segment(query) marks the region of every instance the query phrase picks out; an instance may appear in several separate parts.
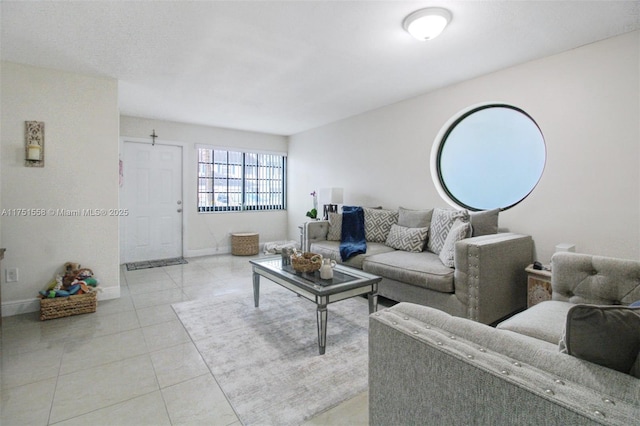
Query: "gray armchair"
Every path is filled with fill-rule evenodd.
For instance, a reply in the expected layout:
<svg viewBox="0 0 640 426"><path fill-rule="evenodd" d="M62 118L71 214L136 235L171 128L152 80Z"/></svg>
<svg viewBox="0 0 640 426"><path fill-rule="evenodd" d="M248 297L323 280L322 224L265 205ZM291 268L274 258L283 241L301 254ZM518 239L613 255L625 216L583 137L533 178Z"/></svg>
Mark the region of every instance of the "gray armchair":
<svg viewBox="0 0 640 426"><path fill-rule="evenodd" d="M607 310L625 312L623 327L629 332L629 318L637 331L620 340L626 345L629 339L640 345L640 310L624 306L640 298L640 262L571 253L559 253L552 258L553 300L540 303L493 327L453 316L436 309L407 303L402 303L371 315L369 334L370 425L592 425L600 424L623 425L637 424L640 417L640 369L632 369L627 373L609 367L600 350L604 347L617 357L616 349L596 340L597 335L618 334L600 332L587 336L586 344L597 350L597 358L587 358L584 351L564 353L568 339L564 334L572 308L593 309L599 319ZM640 363L640 352L635 359L636 368ZM599 305L576 305L576 303L595 303ZM609 327L608 317L601 322Z"/></svg>

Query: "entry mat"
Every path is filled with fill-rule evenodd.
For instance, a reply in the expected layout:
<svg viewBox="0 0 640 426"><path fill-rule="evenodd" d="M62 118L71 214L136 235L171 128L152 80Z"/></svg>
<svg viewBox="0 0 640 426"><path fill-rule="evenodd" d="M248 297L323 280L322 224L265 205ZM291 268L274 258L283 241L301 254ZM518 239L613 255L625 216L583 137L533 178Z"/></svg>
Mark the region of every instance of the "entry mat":
<svg viewBox="0 0 640 426"><path fill-rule="evenodd" d="M185 264L189 263L182 257L173 258L156 260L127 263L126 264L127 271L137 270L176 265Z"/></svg>

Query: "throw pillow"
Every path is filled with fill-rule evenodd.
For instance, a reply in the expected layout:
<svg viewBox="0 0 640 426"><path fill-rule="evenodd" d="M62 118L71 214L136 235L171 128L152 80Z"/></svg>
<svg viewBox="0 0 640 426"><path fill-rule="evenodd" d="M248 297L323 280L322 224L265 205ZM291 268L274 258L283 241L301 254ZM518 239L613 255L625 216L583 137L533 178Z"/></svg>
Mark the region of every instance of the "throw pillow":
<svg viewBox="0 0 640 426"><path fill-rule="evenodd" d="M441 209L437 208L434 209L430 225L429 233L429 237L427 245L428 250L436 254L440 254L445 241L450 230L456 220L459 219L464 222L469 222L469 213L465 210Z"/></svg>
<svg viewBox="0 0 640 426"><path fill-rule="evenodd" d="M327 236L327 241L341 241L342 227L342 214L330 212L328 215L329 225Z"/></svg>
<svg viewBox="0 0 640 426"><path fill-rule="evenodd" d="M423 251L424 245L427 238L429 227L415 228L410 228L393 224L386 240L386 245L394 249L412 252L419 252Z"/></svg>
<svg viewBox="0 0 640 426"><path fill-rule="evenodd" d="M439 254L439 258L445 266L454 267L455 243L469 237L471 234L471 226L469 222L464 221L461 219L457 219L454 223L449 231Z"/></svg>
<svg viewBox="0 0 640 426"><path fill-rule="evenodd" d="M498 218L500 209L495 209L493 210L489 210L474 212L469 212L472 229L472 236L478 236L496 234L498 231Z"/></svg>
<svg viewBox="0 0 640 426"><path fill-rule="evenodd" d="M578 304L570 308L567 314L564 336L560 342L560 351L579 358L588 361L640 378L640 371L634 369L640 350L640 308L625 307L616 305L603 306Z"/></svg>
<svg viewBox="0 0 640 426"><path fill-rule="evenodd" d="M381 209L375 209L364 207L364 213L365 239L369 242L376 242L385 243L392 225L397 223L398 219L398 213L399 212Z"/></svg>
<svg viewBox="0 0 640 426"><path fill-rule="evenodd" d="M412 210L401 207L399 207L398 211L399 215L398 220L398 225L409 228L418 228L429 227L432 219L433 209L425 210Z"/></svg>

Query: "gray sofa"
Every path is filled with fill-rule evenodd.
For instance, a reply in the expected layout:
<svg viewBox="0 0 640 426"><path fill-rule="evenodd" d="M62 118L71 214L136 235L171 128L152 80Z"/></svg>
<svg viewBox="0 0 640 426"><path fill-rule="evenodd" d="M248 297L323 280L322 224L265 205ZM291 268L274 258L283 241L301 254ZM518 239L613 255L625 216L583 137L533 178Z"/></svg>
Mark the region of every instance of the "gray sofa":
<svg viewBox="0 0 640 426"><path fill-rule="evenodd" d="M370 315L369 364L370 425L579 425L602 424L623 425L640 424L640 309L623 306L640 300L640 262L571 253L558 253L552 259L552 300L540 303L493 327L453 316L438 310L413 304L402 303ZM623 368L618 364L625 356Z"/></svg>
<svg viewBox="0 0 640 426"><path fill-rule="evenodd" d="M452 267L445 266L438 255L426 249L419 252L409 252L392 248L384 242L367 241L367 252L346 260L345 264L382 277L379 287L379 295L398 302L409 302L436 308L454 315L489 324L526 307L526 280L525 267L533 261L533 244L531 236L505 232L466 238L456 243ZM304 226L304 249L341 262L339 249L340 241L328 241L329 220L307 222Z"/></svg>

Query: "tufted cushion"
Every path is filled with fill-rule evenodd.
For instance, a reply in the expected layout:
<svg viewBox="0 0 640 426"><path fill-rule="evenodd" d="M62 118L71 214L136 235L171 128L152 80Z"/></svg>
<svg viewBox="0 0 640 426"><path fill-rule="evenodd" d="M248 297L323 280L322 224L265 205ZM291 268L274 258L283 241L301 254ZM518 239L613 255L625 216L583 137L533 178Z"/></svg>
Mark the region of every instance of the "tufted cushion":
<svg viewBox="0 0 640 426"><path fill-rule="evenodd" d="M305 223L304 226L304 234L305 238L303 250L307 249L306 245L316 241L322 240L326 240L326 236L328 231L329 223L328 221L322 220L317 221L313 220Z"/></svg>
<svg viewBox="0 0 640 426"><path fill-rule="evenodd" d="M567 252L561 252L553 255L552 260L552 299L570 302L575 304L616 305L627 305L640 299L640 261L622 259Z"/></svg>
<svg viewBox="0 0 640 426"><path fill-rule="evenodd" d="M565 332L560 344L561 352L625 373L634 375L640 378L640 371L632 371L640 352L640 308L633 308L617 306L607 306L585 305L580 304L572 307L567 314Z"/></svg>
<svg viewBox="0 0 640 426"><path fill-rule="evenodd" d="M410 228L393 224L387 238L386 243L387 246L400 250L411 252L422 252L428 235L428 227L418 228Z"/></svg>
<svg viewBox="0 0 640 426"><path fill-rule="evenodd" d="M454 261L455 245L457 242L469 237L471 234L471 224L458 219L454 223L449 231L439 254L439 257L445 266L454 267Z"/></svg>
<svg viewBox="0 0 640 426"><path fill-rule="evenodd" d="M465 222L469 222L469 213L465 210L441 209L438 208L434 209L429 231L429 237L427 245L428 250L436 254L439 254L443 247L448 234L455 221L459 219Z"/></svg>
<svg viewBox="0 0 640 426"><path fill-rule="evenodd" d="M398 212L399 215L398 220L398 225L410 228L418 228L429 227L430 225L433 213L433 209L425 210L413 210L399 207Z"/></svg>
<svg viewBox="0 0 640 426"><path fill-rule="evenodd" d="M489 210L474 212L470 212L470 220L472 228L472 237L495 234L498 232L498 222L500 209L492 209L494 210Z"/></svg>
<svg viewBox="0 0 640 426"><path fill-rule="evenodd" d="M375 209L364 207L364 216L365 238L367 242L376 242L385 243L392 225L398 222L398 212L389 210L379 209Z"/></svg>
<svg viewBox="0 0 640 426"><path fill-rule="evenodd" d="M330 212L328 215L329 225L329 229L327 235L327 241L341 241L342 229L342 214Z"/></svg>

